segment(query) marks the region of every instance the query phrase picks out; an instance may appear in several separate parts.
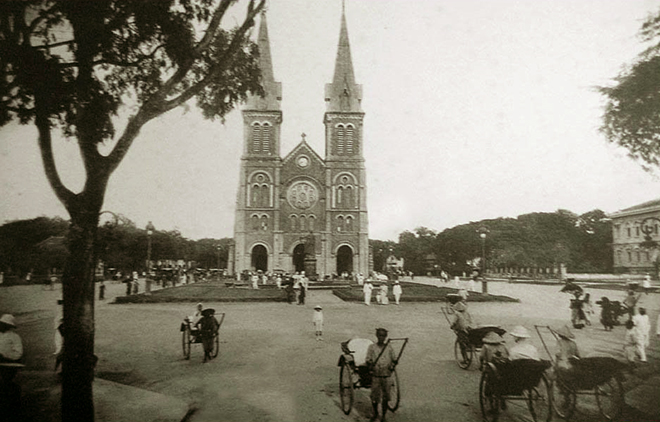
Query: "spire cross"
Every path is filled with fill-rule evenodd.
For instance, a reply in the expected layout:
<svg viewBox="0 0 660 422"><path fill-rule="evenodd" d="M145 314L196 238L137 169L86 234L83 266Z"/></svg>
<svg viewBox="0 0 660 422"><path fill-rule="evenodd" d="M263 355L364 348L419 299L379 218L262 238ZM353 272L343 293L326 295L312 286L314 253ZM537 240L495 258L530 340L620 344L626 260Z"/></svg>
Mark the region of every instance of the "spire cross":
<svg viewBox="0 0 660 422"><path fill-rule="evenodd" d="M307 135L304 133L302 133L301 136L303 141L305 141L305 139Z"/></svg>
<svg viewBox="0 0 660 422"><path fill-rule="evenodd" d="M345 0L342 0L342 14L345 13Z"/></svg>

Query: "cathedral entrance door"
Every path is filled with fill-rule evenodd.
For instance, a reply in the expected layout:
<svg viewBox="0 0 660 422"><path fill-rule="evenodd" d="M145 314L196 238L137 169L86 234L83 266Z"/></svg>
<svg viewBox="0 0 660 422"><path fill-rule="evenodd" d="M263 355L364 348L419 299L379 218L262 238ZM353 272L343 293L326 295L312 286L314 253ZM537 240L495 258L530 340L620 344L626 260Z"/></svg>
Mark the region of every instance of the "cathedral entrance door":
<svg viewBox="0 0 660 422"><path fill-rule="evenodd" d="M251 263L252 267L256 270L261 270L265 272L268 270L268 256L267 249L262 245L255 245L252 250L251 257Z"/></svg>
<svg viewBox="0 0 660 422"><path fill-rule="evenodd" d="M293 266L295 272L301 272L305 270L304 262L305 262L305 244L299 244L294 248L293 255Z"/></svg>
<svg viewBox="0 0 660 422"><path fill-rule="evenodd" d="M352 250L349 246L343 245L338 249L337 254L337 274L340 275L345 272L351 274L353 271L353 254Z"/></svg>

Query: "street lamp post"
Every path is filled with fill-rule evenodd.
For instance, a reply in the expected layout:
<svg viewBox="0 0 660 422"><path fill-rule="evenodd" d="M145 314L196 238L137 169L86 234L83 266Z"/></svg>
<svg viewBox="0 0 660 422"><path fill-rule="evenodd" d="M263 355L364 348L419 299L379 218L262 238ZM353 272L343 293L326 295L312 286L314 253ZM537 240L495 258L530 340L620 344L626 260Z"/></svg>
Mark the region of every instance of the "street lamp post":
<svg viewBox="0 0 660 422"><path fill-rule="evenodd" d="M487 283L485 275L486 275L486 263L485 244L488 231L485 227L481 227L478 231L480 237L482 241L482 293L486 295L488 294L488 290Z"/></svg>
<svg viewBox="0 0 660 422"><path fill-rule="evenodd" d="M145 294L150 294L151 288L151 264L152 236L155 228L150 220L146 227L148 240L147 257L147 268L145 284Z"/></svg>

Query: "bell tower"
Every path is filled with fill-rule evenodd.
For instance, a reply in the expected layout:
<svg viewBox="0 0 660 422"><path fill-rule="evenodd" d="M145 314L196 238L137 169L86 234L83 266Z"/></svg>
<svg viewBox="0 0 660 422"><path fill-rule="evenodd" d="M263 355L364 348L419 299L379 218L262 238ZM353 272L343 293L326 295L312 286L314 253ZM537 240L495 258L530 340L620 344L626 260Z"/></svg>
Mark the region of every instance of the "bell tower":
<svg viewBox="0 0 660 422"><path fill-rule="evenodd" d="M325 86L326 111L324 117L325 132L326 180L330 181L332 198L326 211L327 230L331 233L332 245L328 250L328 259L336 264L336 271L339 275L343 272L369 274L368 219L366 197L366 174L363 152L363 127L364 113L361 107L362 95L362 86L356 83L351 54L344 3L342 9L339 39L332 82Z"/></svg>
<svg viewBox="0 0 660 422"><path fill-rule="evenodd" d="M277 203L279 192L277 183L281 166L280 147L280 132L282 120L281 101L281 83L275 81L272 62L266 15L262 11L257 43L259 51L259 65L261 72L261 83L264 90L263 97L255 94L250 95L242 112L244 127L244 142L239 179L234 234L234 260L236 272L248 269L267 271L273 268L275 236L279 214Z"/></svg>

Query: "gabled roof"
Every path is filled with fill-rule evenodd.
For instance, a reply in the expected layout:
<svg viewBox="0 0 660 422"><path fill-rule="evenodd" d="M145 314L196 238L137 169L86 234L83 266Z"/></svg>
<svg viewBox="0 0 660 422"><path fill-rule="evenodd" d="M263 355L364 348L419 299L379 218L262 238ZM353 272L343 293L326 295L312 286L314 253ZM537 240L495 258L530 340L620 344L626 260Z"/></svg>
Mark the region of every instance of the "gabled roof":
<svg viewBox="0 0 660 422"><path fill-rule="evenodd" d="M283 163L285 163L293 157L301 153L307 153L313 157L317 160L322 164L326 164L325 163L324 159L314 151L304 138L300 143L291 150L283 159Z"/></svg>

